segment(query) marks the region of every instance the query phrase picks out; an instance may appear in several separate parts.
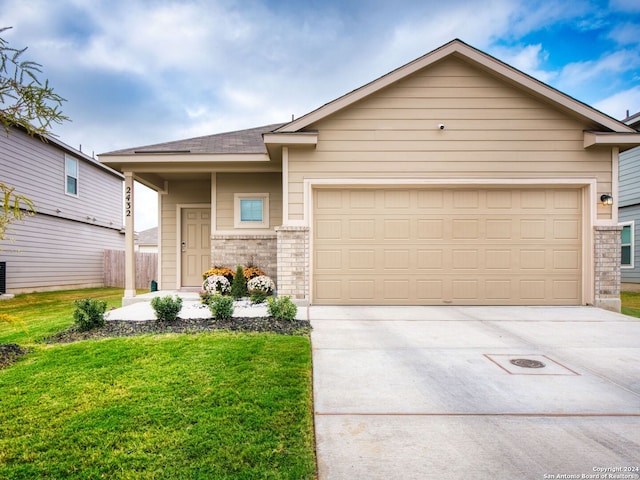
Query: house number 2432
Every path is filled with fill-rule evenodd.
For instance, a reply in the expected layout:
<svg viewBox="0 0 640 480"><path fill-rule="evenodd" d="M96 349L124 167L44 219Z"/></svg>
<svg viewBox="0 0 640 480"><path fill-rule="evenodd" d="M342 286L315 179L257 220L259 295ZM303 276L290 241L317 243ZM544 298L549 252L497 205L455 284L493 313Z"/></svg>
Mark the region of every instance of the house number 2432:
<svg viewBox="0 0 640 480"><path fill-rule="evenodd" d="M131 187L127 186L125 190L125 213L126 217L131 217Z"/></svg>

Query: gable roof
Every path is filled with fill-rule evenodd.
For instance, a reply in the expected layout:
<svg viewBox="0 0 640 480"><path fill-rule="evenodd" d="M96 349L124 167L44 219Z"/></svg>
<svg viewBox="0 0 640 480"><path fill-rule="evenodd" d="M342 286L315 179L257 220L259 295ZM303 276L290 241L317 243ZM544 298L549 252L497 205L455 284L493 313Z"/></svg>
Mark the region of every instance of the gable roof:
<svg viewBox="0 0 640 480"><path fill-rule="evenodd" d="M262 136L263 134L271 132L285 124L280 123L247 129L228 132L156 144L113 151L100 155L125 155L148 154L263 154L267 152Z"/></svg>
<svg viewBox="0 0 640 480"><path fill-rule="evenodd" d="M515 86L525 90L537 97L554 104L559 108L569 112L577 116L598 124L608 131L637 133L634 129L615 119L577 100L469 45L458 39L456 39L425 55L303 116L276 129L274 133L290 133L297 132L326 117L349 106L362 99L424 68L429 66L446 57L453 56L468 61Z"/></svg>

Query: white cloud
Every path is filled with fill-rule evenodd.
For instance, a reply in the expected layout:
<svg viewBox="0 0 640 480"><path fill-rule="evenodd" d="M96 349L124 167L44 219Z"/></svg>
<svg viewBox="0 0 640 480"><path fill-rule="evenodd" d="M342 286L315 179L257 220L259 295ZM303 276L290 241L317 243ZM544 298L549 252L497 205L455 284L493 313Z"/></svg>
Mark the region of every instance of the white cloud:
<svg viewBox="0 0 640 480"><path fill-rule="evenodd" d="M543 48L541 44L534 44L508 48L502 47L492 48L491 53L502 61L543 82L550 83L557 77L558 72L543 69L544 64L548 58L548 53Z"/></svg>
<svg viewBox="0 0 640 480"><path fill-rule="evenodd" d="M640 44L640 24L628 22L617 25L609 34L608 37L612 39L621 45L636 45L636 46Z"/></svg>
<svg viewBox="0 0 640 480"><path fill-rule="evenodd" d="M633 50L619 50L606 55L599 59L592 61L570 63L561 70L558 80L559 89L570 89L578 85L585 85L592 80L597 78L612 75L618 75L624 72L631 70L640 66L640 52Z"/></svg>
<svg viewBox="0 0 640 480"><path fill-rule="evenodd" d="M630 115L640 112L640 86L638 86L633 88L619 92L609 97L599 101L594 104L595 108L617 119L622 119L626 117L628 110Z"/></svg>

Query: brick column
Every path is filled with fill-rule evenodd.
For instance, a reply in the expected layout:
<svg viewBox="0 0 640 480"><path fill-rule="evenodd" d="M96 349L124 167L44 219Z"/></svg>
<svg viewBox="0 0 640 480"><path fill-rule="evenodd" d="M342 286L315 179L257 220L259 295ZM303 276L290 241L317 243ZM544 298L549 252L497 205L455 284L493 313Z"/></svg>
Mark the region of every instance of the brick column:
<svg viewBox="0 0 640 480"><path fill-rule="evenodd" d="M309 271L309 227L282 226L276 228L277 236L277 275L278 279L277 292L279 296L289 296L298 303L308 304L309 300Z"/></svg>
<svg viewBox="0 0 640 480"><path fill-rule="evenodd" d="M594 228L594 277L595 291L594 300L595 306L618 312L621 310L620 291L620 286L621 272L620 267L621 243L620 233L623 227L613 226L599 226Z"/></svg>

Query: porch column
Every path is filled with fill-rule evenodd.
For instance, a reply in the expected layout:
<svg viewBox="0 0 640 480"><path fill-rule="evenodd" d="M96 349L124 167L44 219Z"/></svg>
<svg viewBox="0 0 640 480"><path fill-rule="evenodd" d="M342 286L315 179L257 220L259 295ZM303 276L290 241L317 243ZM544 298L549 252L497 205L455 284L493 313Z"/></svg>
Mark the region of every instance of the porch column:
<svg viewBox="0 0 640 480"><path fill-rule="evenodd" d="M134 219L134 183L133 172L124 172L125 180L124 203L125 227L125 283L124 298L132 298L136 296L135 281L136 276L135 267L135 242Z"/></svg>

